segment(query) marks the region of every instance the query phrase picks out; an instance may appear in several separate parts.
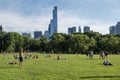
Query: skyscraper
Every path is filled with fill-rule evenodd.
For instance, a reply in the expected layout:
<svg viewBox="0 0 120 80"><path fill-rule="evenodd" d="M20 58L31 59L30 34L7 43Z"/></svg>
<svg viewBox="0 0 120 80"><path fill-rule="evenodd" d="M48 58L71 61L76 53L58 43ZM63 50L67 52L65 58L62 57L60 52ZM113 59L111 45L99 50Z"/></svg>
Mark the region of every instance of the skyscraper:
<svg viewBox="0 0 120 80"><path fill-rule="evenodd" d="M76 33L76 27L72 27L72 33Z"/></svg>
<svg viewBox="0 0 120 80"><path fill-rule="evenodd" d="M31 33L22 33L22 37L23 36L31 38Z"/></svg>
<svg viewBox="0 0 120 80"><path fill-rule="evenodd" d="M116 30L117 34L120 34L120 22L117 22L116 26Z"/></svg>
<svg viewBox="0 0 120 80"><path fill-rule="evenodd" d="M110 34L117 34L117 31L116 26L112 26L109 28Z"/></svg>
<svg viewBox="0 0 120 80"><path fill-rule="evenodd" d="M84 32L90 32L90 27L88 26L84 26Z"/></svg>
<svg viewBox="0 0 120 80"><path fill-rule="evenodd" d="M72 28L68 28L68 34L72 34Z"/></svg>
<svg viewBox="0 0 120 80"><path fill-rule="evenodd" d="M46 31L44 32L44 36L45 36L48 41L49 39L49 33L50 32Z"/></svg>
<svg viewBox="0 0 120 80"><path fill-rule="evenodd" d="M54 33L57 33L58 32L57 27L58 23L57 25L57 7L55 5L53 12L53 23L54 29Z"/></svg>
<svg viewBox="0 0 120 80"><path fill-rule="evenodd" d="M110 26L109 29L110 34L120 34L120 22L117 22L116 26Z"/></svg>
<svg viewBox="0 0 120 80"><path fill-rule="evenodd" d="M40 39L40 38L42 35L42 31L34 31L34 39Z"/></svg>
<svg viewBox="0 0 120 80"><path fill-rule="evenodd" d="M81 32L81 27L79 25L78 32L80 32L81 34L82 30Z"/></svg>
<svg viewBox="0 0 120 80"><path fill-rule="evenodd" d="M76 33L76 27L71 27L73 28L68 28L68 34Z"/></svg>
<svg viewBox="0 0 120 80"><path fill-rule="evenodd" d="M50 38L53 34L58 32L58 30L56 29L58 29L57 16L57 7L55 5L53 12L53 19L50 20L49 29L48 27L49 32L49 36Z"/></svg>
<svg viewBox="0 0 120 80"><path fill-rule="evenodd" d="M0 25L0 31L4 31L4 26L2 25Z"/></svg>

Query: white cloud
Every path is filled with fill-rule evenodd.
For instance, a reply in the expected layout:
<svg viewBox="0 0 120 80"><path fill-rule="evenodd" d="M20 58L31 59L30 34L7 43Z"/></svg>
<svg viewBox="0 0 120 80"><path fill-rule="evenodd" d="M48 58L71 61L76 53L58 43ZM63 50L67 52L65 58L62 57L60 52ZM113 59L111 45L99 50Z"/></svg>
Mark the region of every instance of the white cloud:
<svg viewBox="0 0 120 80"><path fill-rule="evenodd" d="M5 30L8 31L13 32L11 31L16 32L29 32L33 33L33 31L38 30L42 31L43 32L48 29L48 26L50 22L50 19L52 19L51 15L53 14L42 14L36 17L25 17L17 14L17 13L1 12L0 13L0 24L5 25ZM81 18L81 17L65 11L60 11L58 14L58 29L59 29L58 31L63 33L67 33L68 31L68 27L70 27L77 26L75 27L81 26L81 27L83 31L83 26L90 26L91 28L91 30L102 33L104 34L109 33L109 26L113 25L113 23L109 23L108 21L102 20L87 19Z"/></svg>
<svg viewBox="0 0 120 80"><path fill-rule="evenodd" d="M0 24L5 25L5 30L9 32L9 31L12 32L10 31L21 32L32 32L36 30L44 31L44 30L48 28L49 21L50 19L49 15L34 17L35 18L30 18L22 16L19 15L15 13L1 12L0 15Z"/></svg>
<svg viewBox="0 0 120 80"><path fill-rule="evenodd" d="M77 26L75 27L81 26L83 32L83 27L86 26L90 26L91 30L96 31L94 32L99 32L103 34L108 34L109 32L109 26L113 25L113 23L107 22L109 21L94 19L86 19L73 15L72 15L69 13L63 11L59 13L59 32L62 32L67 33L68 31L68 27L70 27Z"/></svg>

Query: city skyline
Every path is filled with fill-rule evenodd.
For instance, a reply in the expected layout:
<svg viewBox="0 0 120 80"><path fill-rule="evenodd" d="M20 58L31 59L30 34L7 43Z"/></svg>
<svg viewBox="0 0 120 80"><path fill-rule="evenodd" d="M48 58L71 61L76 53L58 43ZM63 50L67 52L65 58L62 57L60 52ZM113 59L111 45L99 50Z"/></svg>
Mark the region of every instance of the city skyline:
<svg viewBox="0 0 120 80"><path fill-rule="evenodd" d="M38 30L42 31L44 33L45 30L47 30L49 24L52 17L52 11L54 6L57 6L58 8L58 32L67 33L68 27L71 26L81 26L82 28L85 26L90 26L93 31L102 33L103 34L108 34L109 32L109 26L111 26L115 24L115 23L119 21L120 17L119 13L120 13L119 8L120 10L119 2L120 2L119 0L113 1L115 0L99 0L101 1L95 0L55 0L35 0L37 1L31 0L15 0L14 2L10 0L0 0L0 24L5 26L5 30L9 32L31 32Z"/></svg>

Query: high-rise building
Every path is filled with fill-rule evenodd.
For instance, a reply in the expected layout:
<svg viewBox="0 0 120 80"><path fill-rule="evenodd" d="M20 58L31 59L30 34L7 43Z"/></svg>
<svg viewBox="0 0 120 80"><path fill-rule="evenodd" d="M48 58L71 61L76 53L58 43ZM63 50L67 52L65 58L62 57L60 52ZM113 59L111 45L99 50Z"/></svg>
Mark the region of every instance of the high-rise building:
<svg viewBox="0 0 120 80"><path fill-rule="evenodd" d="M119 21L116 25L116 30L117 34L120 34L120 23Z"/></svg>
<svg viewBox="0 0 120 80"><path fill-rule="evenodd" d="M72 34L72 28L68 28L68 34Z"/></svg>
<svg viewBox="0 0 120 80"><path fill-rule="evenodd" d="M117 31L116 26L112 26L109 28L110 34L117 34Z"/></svg>
<svg viewBox="0 0 120 80"><path fill-rule="evenodd" d="M81 34L82 30L81 32L81 27L79 25L78 29L78 33L79 31Z"/></svg>
<svg viewBox="0 0 120 80"><path fill-rule="evenodd" d="M23 36L31 38L31 33L22 33L22 37Z"/></svg>
<svg viewBox="0 0 120 80"><path fill-rule="evenodd" d="M34 39L40 39L40 38L42 35L42 31L34 31Z"/></svg>
<svg viewBox="0 0 120 80"><path fill-rule="evenodd" d="M109 29L110 34L120 34L120 22L117 22L116 26L110 26Z"/></svg>
<svg viewBox="0 0 120 80"><path fill-rule="evenodd" d="M72 33L76 33L76 27L72 27Z"/></svg>
<svg viewBox="0 0 120 80"><path fill-rule="evenodd" d="M88 26L84 26L84 32L90 32L90 27Z"/></svg>
<svg viewBox="0 0 120 80"><path fill-rule="evenodd" d="M49 37L51 37L53 34L58 32L58 30L56 29L58 29L57 16L57 7L55 5L53 12L53 19L50 20L49 28L48 29L49 33Z"/></svg>
<svg viewBox="0 0 120 80"><path fill-rule="evenodd" d="M4 31L4 26L2 25L0 25L0 31Z"/></svg>
<svg viewBox="0 0 120 80"><path fill-rule="evenodd" d="M45 38L49 40L49 32L47 31L45 31L44 36L47 37Z"/></svg>
<svg viewBox="0 0 120 80"><path fill-rule="evenodd" d="M76 33L76 27L71 27L73 28L68 28L68 34Z"/></svg>

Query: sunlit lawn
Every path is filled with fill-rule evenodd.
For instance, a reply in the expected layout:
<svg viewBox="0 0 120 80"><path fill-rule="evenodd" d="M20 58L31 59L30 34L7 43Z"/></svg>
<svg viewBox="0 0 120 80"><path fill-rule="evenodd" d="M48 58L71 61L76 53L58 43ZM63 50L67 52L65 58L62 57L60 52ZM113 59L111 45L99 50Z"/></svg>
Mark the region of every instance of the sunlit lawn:
<svg viewBox="0 0 120 80"><path fill-rule="evenodd" d="M120 80L120 55L110 55L108 56L110 61L113 65L114 66L105 66L102 64L103 62L104 61L99 59L99 55L95 55L93 60L89 60L87 56L85 55L78 55L64 54L60 55L63 57L61 58L66 58L69 60L56 60L56 58L57 54L53 54L52 53L51 58L46 58L45 55L41 54L39 54L39 58L37 59L32 59L24 60L24 63L23 68L20 68L18 64L12 65L6 63L13 61L14 61L13 56L14 55L9 54L5 60L2 54L0 54L0 80ZM38 53L35 53L31 55L33 55ZM18 60L17 60L15 61L20 61Z"/></svg>

